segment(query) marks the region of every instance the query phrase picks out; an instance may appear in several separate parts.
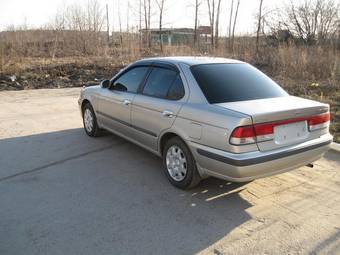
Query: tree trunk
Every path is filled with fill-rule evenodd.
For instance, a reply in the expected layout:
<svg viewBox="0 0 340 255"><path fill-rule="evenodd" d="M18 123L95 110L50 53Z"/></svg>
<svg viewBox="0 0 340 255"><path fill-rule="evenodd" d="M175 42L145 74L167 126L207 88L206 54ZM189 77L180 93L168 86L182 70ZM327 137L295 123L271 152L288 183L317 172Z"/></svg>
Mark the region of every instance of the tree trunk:
<svg viewBox="0 0 340 255"><path fill-rule="evenodd" d="M198 30L197 32L198 26L198 8L199 4L198 1L200 0L196 0L195 3L195 17L194 32L194 45L196 48L197 44L198 36Z"/></svg>
<svg viewBox="0 0 340 255"><path fill-rule="evenodd" d="M256 38L256 55L258 55L259 47L259 36L261 28L262 11L262 8L263 0L260 0L259 10L258 21L257 33Z"/></svg>
<svg viewBox="0 0 340 255"><path fill-rule="evenodd" d="M148 39L149 47L150 49L152 45L151 38L151 32L150 27L151 21L150 23L151 15L151 0L148 0Z"/></svg>
<svg viewBox="0 0 340 255"><path fill-rule="evenodd" d="M147 45L149 46L149 34L148 21L147 6L147 0L144 0L143 4L144 10L144 14L145 30L145 34L144 32L146 44Z"/></svg>
<svg viewBox="0 0 340 255"><path fill-rule="evenodd" d="M231 45L231 32L232 20L233 12L234 0L232 0L231 4L230 13L229 21L229 25L228 30L229 28L228 35L228 40L227 38L228 43L226 43L226 47L228 45L230 49Z"/></svg>
<svg viewBox="0 0 340 255"><path fill-rule="evenodd" d="M142 45L142 0L139 0L139 48L141 51Z"/></svg>
<svg viewBox="0 0 340 255"><path fill-rule="evenodd" d="M234 52L234 42L235 34L235 30L237 19L238 13L240 2L240 0L238 0L236 9L235 14L233 27L232 34L232 52Z"/></svg>
<svg viewBox="0 0 340 255"><path fill-rule="evenodd" d="M163 48L162 33L162 24L163 12L164 0L161 0L160 7L160 13L159 28L159 32L160 48L161 52L163 52Z"/></svg>
<svg viewBox="0 0 340 255"><path fill-rule="evenodd" d="M122 30L121 18L120 5L120 1L118 1L118 11L119 27L119 31L120 37L119 35L120 41L121 48L123 45Z"/></svg>
<svg viewBox="0 0 340 255"><path fill-rule="evenodd" d="M110 40L110 36L109 23L109 19L108 8L108 4L106 4L106 15L107 23L106 21L107 25L107 41L109 45Z"/></svg>
<svg viewBox="0 0 340 255"><path fill-rule="evenodd" d="M215 46L216 50L218 48L218 44L219 30L219 22L220 10L221 0L218 0L217 12L216 15L215 30Z"/></svg>
<svg viewBox="0 0 340 255"><path fill-rule="evenodd" d="M211 33L210 31L211 46L212 50L214 47L214 28L215 12L215 0L212 0L212 4L211 5L210 0L207 0L208 8L209 17L210 25Z"/></svg>

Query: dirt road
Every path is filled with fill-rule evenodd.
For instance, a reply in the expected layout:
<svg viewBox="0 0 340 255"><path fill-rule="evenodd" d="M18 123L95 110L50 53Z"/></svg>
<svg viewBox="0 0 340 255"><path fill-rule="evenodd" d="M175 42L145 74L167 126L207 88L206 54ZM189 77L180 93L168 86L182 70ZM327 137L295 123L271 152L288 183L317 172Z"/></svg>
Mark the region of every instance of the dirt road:
<svg viewBox="0 0 340 255"><path fill-rule="evenodd" d="M245 184L234 184L212 178L204 181L195 190L181 191L171 186L163 175L160 159L135 145L113 135L108 135L95 139L88 138L83 131L77 104L79 89L58 89L54 90L35 90L0 93L0 255L33 254L192 254L196 253L209 254L340 254L340 153L328 152L323 159L316 162L314 168L303 167L295 171Z"/></svg>

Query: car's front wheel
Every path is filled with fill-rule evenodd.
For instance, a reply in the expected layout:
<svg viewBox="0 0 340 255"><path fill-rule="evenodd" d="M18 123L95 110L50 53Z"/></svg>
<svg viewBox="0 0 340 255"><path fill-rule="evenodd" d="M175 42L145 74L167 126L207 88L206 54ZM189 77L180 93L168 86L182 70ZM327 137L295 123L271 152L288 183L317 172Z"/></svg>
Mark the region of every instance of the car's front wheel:
<svg viewBox="0 0 340 255"><path fill-rule="evenodd" d="M183 141L179 137L174 137L169 140L164 147L163 154L163 162L165 173L170 183L179 188L184 189L188 189L197 186L201 179L197 169L195 161L189 149Z"/></svg>
<svg viewBox="0 0 340 255"><path fill-rule="evenodd" d="M98 136L99 130L95 114L93 109L90 103L86 103L83 108L83 121L84 129L87 134L88 135L92 137Z"/></svg>

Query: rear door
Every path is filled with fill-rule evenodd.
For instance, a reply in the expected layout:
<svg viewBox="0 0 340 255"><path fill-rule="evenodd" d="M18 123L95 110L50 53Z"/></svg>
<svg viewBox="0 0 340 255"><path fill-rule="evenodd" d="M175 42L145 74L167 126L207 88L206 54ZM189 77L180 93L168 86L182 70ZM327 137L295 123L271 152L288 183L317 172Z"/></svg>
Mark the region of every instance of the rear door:
<svg viewBox="0 0 340 255"><path fill-rule="evenodd" d="M157 151L157 144L158 138L161 132L171 127L180 108L187 98L180 72L172 66L164 65L153 66L147 79L139 94L135 97L132 105L131 118L132 125L136 130L134 138L138 141L152 149Z"/></svg>
<svg viewBox="0 0 340 255"><path fill-rule="evenodd" d="M99 104L97 114L101 118L101 122L106 127L115 131L117 131L125 135L131 135L131 106L140 85L144 80L149 68L150 67L144 66L138 66L130 69L125 72L114 80L112 85L110 89L106 89L102 92L99 100Z"/></svg>

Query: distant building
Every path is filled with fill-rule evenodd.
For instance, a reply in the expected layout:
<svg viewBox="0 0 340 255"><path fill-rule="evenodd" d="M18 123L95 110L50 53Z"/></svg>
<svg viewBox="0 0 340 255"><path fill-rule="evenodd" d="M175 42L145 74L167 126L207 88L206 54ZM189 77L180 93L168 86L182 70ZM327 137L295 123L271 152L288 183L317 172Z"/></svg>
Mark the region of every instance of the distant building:
<svg viewBox="0 0 340 255"><path fill-rule="evenodd" d="M150 34L152 44L160 44L160 41L162 41L163 45L189 45L193 43L194 39L195 30L191 28L162 28L162 30L158 29L152 29L150 30L151 36ZM210 26L200 26L197 30L199 40L200 38L205 38L209 36L210 36ZM140 31L143 33L143 38L146 38L147 36L148 31L144 29Z"/></svg>

